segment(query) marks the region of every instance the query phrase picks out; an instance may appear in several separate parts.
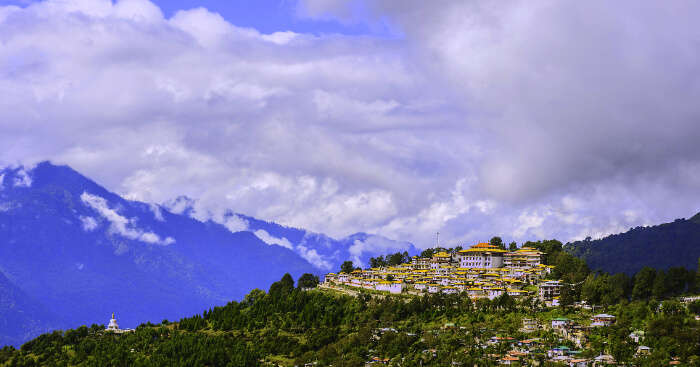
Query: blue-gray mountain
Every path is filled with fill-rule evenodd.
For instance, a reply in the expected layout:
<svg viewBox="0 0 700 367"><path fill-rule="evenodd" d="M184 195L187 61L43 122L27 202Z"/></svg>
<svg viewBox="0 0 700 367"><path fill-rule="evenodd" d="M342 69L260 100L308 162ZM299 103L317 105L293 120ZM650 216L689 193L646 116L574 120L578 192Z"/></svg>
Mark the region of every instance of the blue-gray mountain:
<svg viewBox="0 0 700 367"><path fill-rule="evenodd" d="M0 332L0 343L19 343L51 328L105 323L111 313L115 311L122 326L133 327L142 322L178 318L242 297L253 288L266 289L288 271L296 278L305 272L320 274L330 269L337 269L342 261L353 258L362 261L390 249L416 251L410 244L391 241L378 236L359 234L340 240L243 216L248 227L246 231L232 232L220 223L193 219L185 213L177 214L162 206L127 200L107 190L68 167L44 162L31 169L17 167L0 170ZM366 243L381 242L376 251L361 251ZM269 245L278 241L283 245Z"/></svg>
<svg viewBox="0 0 700 367"><path fill-rule="evenodd" d="M660 269L666 269L680 266L693 270L697 268L700 255L700 213L689 219L678 219L673 222L653 226L633 228L624 233L612 235L596 240L587 240L570 243L565 246L566 250L576 256L583 258L592 270L601 270L611 273L623 272L632 275L645 266Z"/></svg>
<svg viewBox="0 0 700 367"><path fill-rule="evenodd" d="M10 344L18 344L38 334L46 332L53 329L64 328L67 324L57 315L53 314L39 302L26 294L20 288L15 285L0 272L0 346Z"/></svg>

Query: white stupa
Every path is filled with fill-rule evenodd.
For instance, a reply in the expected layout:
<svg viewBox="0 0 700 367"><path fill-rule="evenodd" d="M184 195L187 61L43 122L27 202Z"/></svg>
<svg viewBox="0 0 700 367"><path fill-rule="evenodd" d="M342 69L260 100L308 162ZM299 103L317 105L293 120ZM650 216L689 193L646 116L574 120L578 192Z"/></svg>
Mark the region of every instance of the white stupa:
<svg viewBox="0 0 700 367"><path fill-rule="evenodd" d="M120 330L116 320L115 315L116 314L112 313L112 316L108 325L106 329L106 331L113 331L117 332Z"/></svg>

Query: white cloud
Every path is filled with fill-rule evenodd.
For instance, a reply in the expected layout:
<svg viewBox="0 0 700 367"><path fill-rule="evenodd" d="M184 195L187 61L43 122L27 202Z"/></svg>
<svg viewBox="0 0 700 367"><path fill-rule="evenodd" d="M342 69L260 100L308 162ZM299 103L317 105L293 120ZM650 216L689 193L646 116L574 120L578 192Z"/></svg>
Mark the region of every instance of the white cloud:
<svg viewBox="0 0 700 367"><path fill-rule="evenodd" d="M96 229L99 225L96 219L92 217L86 216L80 216L80 218L83 230L87 232L90 232Z"/></svg>
<svg viewBox="0 0 700 367"><path fill-rule="evenodd" d="M32 183L32 179L27 171L22 167L17 171L16 170L13 186L16 187L31 187Z"/></svg>
<svg viewBox="0 0 700 367"><path fill-rule="evenodd" d="M274 237L264 230L260 229L253 232L258 238L264 242L269 245L276 245L287 248L293 250L294 246L284 237L280 238Z"/></svg>
<svg viewBox="0 0 700 367"><path fill-rule="evenodd" d="M162 222L164 221L163 215L160 207L158 204L150 203L149 204L149 208L153 214L155 219Z"/></svg>
<svg viewBox="0 0 700 367"><path fill-rule="evenodd" d="M45 158L68 164L108 188L135 200L162 203L184 194L197 202L180 201L172 210L224 224L232 231L246 230L248 225L231 211L339 237L362 230L416 243L420 247L432 246L437 230L448 244L485 240L497 234L522 241L538 235L566 240L645 223L655 223L690 215L697 209L700 125L696 123L700 91L695 48L700 32L695 25L696 3L666 6L656 2L581 3L446 1L439 7L412 0L367 2L362 15L344 1L303 0L300 7L307 15L346 22L388 23L400 36L391 39L368 36L312 35L288 32L265 34L229 23L219 15L202 8L182 11L169 18L147 0L48 0L23 7L0 7L0 121L0 143L5 161L31 163Z"/></svg>
<svg viewBox="0 0 700 367"><path fill-rule="evenodd" d="M164 245L169 245L175 243L175 240L171 237L162 238L153 232L147 232L136 227L133 219L129 219L121 215L115 210L109 207L107 202L104 198L84 192L81 195L82 202L96 211L96 212L110 223L110 232L124 237L130 239L151 244Z"/></svg>
<svg viewBox="0 0 700 367"><path fill-rule="evenodd" d="M326 260L314 249L309 249L302 245L298 245L296 249L300 256L316 267L323 270L331 270L332 266L330 262Z"/></svg>
<svg viewBox="0 0 700 367"><path fill-rule="evenodd" d="M386 254L387 253L405 250L409 245L406 243L397 241L375 235L369 235L368 237L362 240L355 240L352 245L347 249L352 258L351 259L356 266L365 266L368 264L363 264L361 257L363 253L373 251Z"/></svg>

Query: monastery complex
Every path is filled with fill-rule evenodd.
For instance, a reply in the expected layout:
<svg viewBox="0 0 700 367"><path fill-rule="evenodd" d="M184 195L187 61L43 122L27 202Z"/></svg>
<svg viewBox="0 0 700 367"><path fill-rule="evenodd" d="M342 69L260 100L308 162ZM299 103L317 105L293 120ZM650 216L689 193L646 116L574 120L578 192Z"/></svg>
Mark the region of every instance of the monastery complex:
<svg viewBox="0 0 700 367"><path fill-rule="evenodd" d="M542 264L543 253L533 248L525 247L512 251L507 251L488 243L479 243L469 248L452 253L439 252L428 258L414 256L409 263L396 266L355 270L351 273L326 274L323 286L332 287L344 286L382 291L393 293L425 294L442 292L447 294L462 293L473 299L484 298L493 299L505 293L513 297L522 297L535 294L542 300L553 305L557 305L561 282L552 280L543 280L553 267Z"/></svg>

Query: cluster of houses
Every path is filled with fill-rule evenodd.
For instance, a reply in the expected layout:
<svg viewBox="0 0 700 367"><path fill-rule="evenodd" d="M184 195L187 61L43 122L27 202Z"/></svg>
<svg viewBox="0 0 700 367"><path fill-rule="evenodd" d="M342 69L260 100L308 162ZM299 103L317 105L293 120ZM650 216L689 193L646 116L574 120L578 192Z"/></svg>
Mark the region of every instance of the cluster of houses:
<svg viewBox="0 0 700 367"><path fill-rule="evenodd" d="M574 367L593 367L618 365L614 357L608 354L603 354L593 357L585 357L583 351L586 347L588 335L595 328L606 327L615 323L615 315L603 314L593 315L590 319L590 323L584 322L584 326L572 320L560 317L549 320L545 323L533 318L523 318L520 331L526 333L544 330L550 330L556 334L556 340L536 338L519 340L512 337L495 335L487 339L482 339L476 347L488 351L485 357L500 365L534 365L543 360L549 363ZM447 323L439 330L431 330L430 333L451 332L469 332L466 327L459 327L452 323ZM383 365L389 364L389 359L375 356L366 362L366 366ZM388 332L399 333L395 328L383 328L374 330L373 338L378 341L383 334ZM644 338L644 331L635 331L628 336L635 344L641 344ZM652 351L649 347L638 345L636 356L648 355ZM428 356L435 357L440 351L433 349L427 349L422 352ZM497 354L495 350L508 350ZM576 346L573 349L565 344ZM405 333L414 337L416 334Z"/></svg>
<svg viewBox="0 0 700 367"><path fill-rule="evenodd" d="M354 270L350 273L330 273L325 275L323 286L332 287L341 285L387 292L395 294L402 293L419 294L434 293L464 293L473 299L482 298L493 299L505 293L514 297L521 297L536 294L544 301L556 306L562 284L558 281L546 281L542 280L552 271L553 266L542 264L543 253L534 248L524 247L511 252L487 243L480 243L453 253L437 252L430 258L426 258L414 256L409 263L386 267Z"/></svg>

